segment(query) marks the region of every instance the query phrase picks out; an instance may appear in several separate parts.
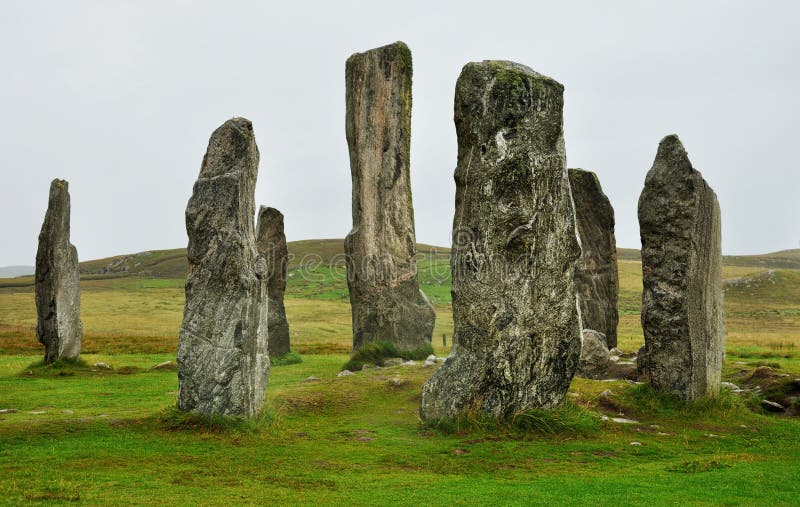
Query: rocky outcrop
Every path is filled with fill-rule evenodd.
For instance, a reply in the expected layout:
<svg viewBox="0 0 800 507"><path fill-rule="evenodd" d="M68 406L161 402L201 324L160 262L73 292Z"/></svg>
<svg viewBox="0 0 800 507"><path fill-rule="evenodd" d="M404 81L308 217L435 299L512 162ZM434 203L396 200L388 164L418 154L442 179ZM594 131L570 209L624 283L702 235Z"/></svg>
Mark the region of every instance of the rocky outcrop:
<svg viewBox="0 0 800 507"><path fill-rule="evenodd" d="M254 231L254 193L258 169L259 155L251 122L243 118L235 118L226 122L212 134L199 176L186 209L186 226L189 239L188 250L189 271L186 283L186 301L178 348L179 408L208 416L220 414L255 416L262 410L270 365L267 350L267 312L266 261L257 253Z"/></svg>
<svg viewBox="0 0 800 507"><path fill-rule="evenodd" d="M82 332L82 324L80 320L80 283L77 250L70 242L70 197L67 180L54 179L50 186L47 212L39 235L35 271L35 298L37 310L37 338L45 347L44 362L48 364L63 358L77 358L81 352Z"/></svg>
<svg viewBox="0 0 800 507"><path fill-rule="evenodd" d="M677 136L671 135L661 141L653 166L647 175L638 210L642 243L643 296L642 315L645 343L638 359L638 369L658 390L673 393L687 400L715 396L719 393L724 345L723 297L721 271L721 229L720 208L715 194L691 163L685 150Z"/></svg>
<svg viewBox="0 0 800 507"><path fill-rule="evenodd" d="M593 379L603 379L608 372L611 362L609 350L606 344L606 337L601 333L597 331L589 329L584 329L582 333L582 345L577 375L584 378Z"/></svg>
<svg viewBox="0 0 800 507"><path fill-rule="evenodd" d="M282 213L274 208L261 206L258 215L256 234L256 238L258 253L266 259L267 271L268 313L268 348L270 357L280 357L286 355L290 350L290 343L289 328L284 305L284 295L285 291L288 265L288 252L284 230L284 218Z"/></svg>
<svg viewBox="0 0 800 507"><path fill-rule="evenodd" d="M607 345L610 349L617 346L618 311L617 307L618 291L618 273L614 230L615 226L614 210L605 194L595 173L578 169L569 169L569 176L576 216L576 225L581 242L582 258L576 273L576 280L584 329L595 330L605 335Z"/></svg>
<svg viewBox="0 0 800 507"><path fill-rule="evenodd" d="M504 61L487 61L465 65L455 87L455 121L458 139L458 163L455 173L456 193L451 264L454 328L454 348L450 357L423 387L420 411L424 421L460 418L468 413L510 418L514 413L537 407L552 408L563 400L577 367L581 348L581 327L574 282L574 269L581 252L576 235L574 213L567 176L563 135L563 85L522 65Z"/></svg>
<svg viewBox="0 0 800 507"><path fill-rule="evenodd" d="M349 290L352 312L354 351L371 342L380 341L390 342L402 350L413 350L430 346L435 317L434 309L418 287L415 238L409 167L410 159L411 84L412 76L411 54L405 43L397 43L353 55L346 62L346 128L352 178L353 226L345 241Z"/></svg>

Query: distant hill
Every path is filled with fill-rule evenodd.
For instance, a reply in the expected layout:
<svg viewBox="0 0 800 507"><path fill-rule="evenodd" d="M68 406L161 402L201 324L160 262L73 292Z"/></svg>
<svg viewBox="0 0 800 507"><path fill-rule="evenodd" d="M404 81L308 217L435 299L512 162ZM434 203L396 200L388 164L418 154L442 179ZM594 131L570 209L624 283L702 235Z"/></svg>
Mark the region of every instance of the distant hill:
<svg viewBox="0 0 800 507"><path fill-rule="evenodd" d="M90 278L105 278L123 276L132 276L152 278L185 278L188 267L185 248L177 249L149 251L94 260L80 263L80 270L83 277ZM289 252L289 269L310 265L327 264L344 254L343 239L314 239L290 242L287 244ZM445 256L449 254L449 249L425 244L417 244L418 255L426 255Z"/></svg>
<svg viewBox="0 0 800 507"><path fill-rule="evenodd" d="M82 277L86 279L101 279L133 276L147 278L185 278L188 267L185 248L148 251L81 262L80 269ZM343 239L313 239L289 242L289 268L293 269L302 266L328 264L343 254ZM736 256L724 256L722 263L729 266L752 267L767 269L800 269L800 250L795 249L760 255ZM25 277L13 282L23 285L31 284L32 280L27 275L32 275L34 270L33 266L12 266L0 269L0 278ZM449 255L450 248L421 244L417 244L418 255L442 257ZM639 249L618 248L618 259L622 261L641 261Z"/></svg>
<svg viewBox="0 0 800 507"><path fill-rule="evenodd" d="M729 255L723 256L723 264L727 266L750 267L755 267L767 269L800 269L800 249L794 249L759 255L731 256ZM639 249L618 248L618 259L629 261L641 261L641 255Z"/></svg>
<svg viewBox="0 0 800 507"><path fill-rule="evenodd" d="M0 278L11 278L16 277L33 275L35 271L35 266L7 266L5 267L0 267Z"/></svg>

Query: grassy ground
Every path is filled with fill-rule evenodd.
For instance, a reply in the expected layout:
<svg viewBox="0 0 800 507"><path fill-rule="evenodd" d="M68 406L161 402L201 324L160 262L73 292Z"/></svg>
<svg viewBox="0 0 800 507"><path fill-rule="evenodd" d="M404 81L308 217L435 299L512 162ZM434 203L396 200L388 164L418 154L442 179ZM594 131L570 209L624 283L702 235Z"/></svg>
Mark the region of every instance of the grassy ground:
<svg viewBox="0 0 800 507"><path fill-rule="evenodd" d="M294 349L303 354L303 363L272 368L268 390L268 416L254 427L192 427L175 419L176 373L151 367L174 358L183 305L182 278L111 278L94 275L82 281L85 362L107 362L113 369L92 371L92 367L41 368L35 365L42 351L34 336L35 312L32 287L22 279L0 281L0 409L16 408L15 413L0 413L0 504L84 502L90 504L320 504L595 505L599 504L796 505L800 489L795 477L800 466L800 423L795 417L766 415L757 408L757 400L725 394L718 403L685 405L624 382L574 380L565 410L533 417L533 429L522 433L510 428L473 428L452 432L422 427L417 414L420 385L433 371L416 366L368 370L349 377L337 378L351 345L350 313L343 270L300 264L291 271L286 301ZM740 385L748 384L756 367L768 365L789 381L800 376L800 271L749 266L725 266L727 343L724 378ZM448 261L436 252L420 262L420 285L438 309L434 345L438 355L447 354L452 336ZM633 260L620 262L620 346L635 351L643 341L639 321L641 290L640 263ZM602 415L636 420L634 425L599 420ZM448 347L442 346L441 335L447 334ZM321 380L305 382L312 374Z"/></svg>
<svg viewBox="0 0 800 507"><path fill-rule="evenodd" d="M418 366L369 370L350 377L334 377L346 355L305 356L302 364L274 368L267 392L269 417L253 429L189 429L174 425L168 410L174 403L177 383L174 371L148 370L171 355L86 356L87 362L106 361L116 370L95 372L78 369L65 376L29 367L30 356L0 357L0 389L4 405L20 409L17 413L0 415L0 503L61 502L78 500L91 504L313 504L604 505L608 504L795 505L800 488L795 480L800 458L800 423L753 413L729 395L716 404L688 405L658 397L646 389L619 382L574 381L568 408L595 421L576 434L570 424L557 426L546 420L530 432L472 430L450 433L421 426L417 416L419 387L432 371ZM635 419L637 424L619 424L597 419L602 415ZM615 393L609 397L597 396L606 388ZM313 374L319 381L304 381Z"/></svg>

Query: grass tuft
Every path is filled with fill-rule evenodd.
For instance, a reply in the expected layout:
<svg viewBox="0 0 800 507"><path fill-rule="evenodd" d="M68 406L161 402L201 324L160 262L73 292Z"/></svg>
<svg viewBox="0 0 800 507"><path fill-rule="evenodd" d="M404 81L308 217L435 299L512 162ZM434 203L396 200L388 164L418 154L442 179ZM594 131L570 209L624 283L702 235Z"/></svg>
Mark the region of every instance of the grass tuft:
<svg viewBox="0 0 800 507"><path fill-rule="evenodd" d="M297 351L291 351L286 354L282 356L270 357L271 366L283 366L295 364L299 364L303 362L302 357Z"/></svg>
<svg viewBox="0 0 800 507"><path fill-rule="evenodd" d="M42 360L37 361L27 366L20 374L26 376L31 374L41 376L71 376L78 372L84 372L90 370L89 364L79 357L77 358L62 358L52 363L47 364Z"/></svg>
<svg viewBox="0 0 800 507"><path fill-rule="evenodd" d="M196 433L222 434L229 433L255 433L263 430L272 429L277 423L277 418L272 412L265 410L257 418L248 418L241 416L234 416L222 415L206 416L191 412L182 411L175 407L171 407L161 412L156 418L159 427L169 431L184 431Z"/></svg>
<svg viewBox="0 0 800 507"><path fill-rule="evenodd" d="M432 422L425 425L449 434L457 434L477 432L483 432L495 435L502 434L511 437L522 437L532 435L538 435L552 437L592 436L600 432L602 425L600 417L584 407L567 400L558 407L551 409L532 409L518 413L507 419L495 419L483 414L469 414L454 420L441 420Z"/></svg>
<svg viewBox="0 0 800 507"><path fill-rule="evenodd" d="M348 362L343 365L343 368L351 371L358 371L362 369L365 364L373 366L383 366L386 359L398 357L408 360L420 360L426 358L433 353L433 348L429 343L415 350L402 350L392 343L381 341L377 341L365 345L355 352L353 354Z"/></svg>
<svg viewBox="0 0 800 507"><path fill-rule="evenodd" d="M663 417L711 419L743 414L747 411L747 406L739 396L726 389L722 389L718 397L714 398L707 398L690 401L685 401L672 394L659 392L649 384L641 384L625 391L624 398L628 401L627 405L632 408L635 412Z"/></svg>

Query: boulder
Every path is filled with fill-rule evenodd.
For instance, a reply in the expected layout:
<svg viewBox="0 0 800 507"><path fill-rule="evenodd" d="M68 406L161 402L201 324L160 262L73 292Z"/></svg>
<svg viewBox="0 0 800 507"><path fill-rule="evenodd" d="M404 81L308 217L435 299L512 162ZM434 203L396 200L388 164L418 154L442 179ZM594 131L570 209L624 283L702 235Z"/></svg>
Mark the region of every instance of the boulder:
<svg viewBox="0 0 800 507"><path fill-rule="evenodd" d="M646 178L638 209L642 243L643 301L641 315L645 344L638 357L639 369L657 390L676 394L686 400L715 396L719 393L724 346L723 296L721 270L721 232L720 209L715 194L698 171L694 169L683 146L677 136L671 134L661 141L654 163Z"/></svg>
<svg viewBox="0 0 800 507"><path fill-rule="evenodd" d="M212 134L199 176L186 209L186 224L189 241L187 252L189 268L185 289L186 299L177 355L179 386L178 405L181 410L195 412L202 415L239 415L254 417L262 411L270 365L267 350L267 312L266 261L257 253L254 230L254 193L257 177L259 157L251 122L243 118L235 118L226 122Z"/></svg>
<svg viewBox="0 0 800 507"><path fill-rule="evenodd" d="M581 328L574 281L575 265L581 253L576 234L574 213L567 175L563 134L563 85L522 65L506 61L487 61L465 65L456 84L454 115L458 140L458 162L455 172L456 192L451 261L454 334L452 354L422 388L420 412L424 421L447 420L478 414L504 419L527 409L556 407L563 401L578 364L581 346Z"/></svg>
<svg viewBox="0 0 800 507"><path fill-rule="evenodd" d="M284 218L282 213L274 208L261 206L259 210L256 231L256 243L259 254L265 259L267 264L268 320L268 349L270 357L280 357L286 355L290 350L289 327L284 304L284 297L288 266L288 252L284 230Z"/></svg>
<svg viewBox="0 0 800 507"><path fill-rule="evenodd" d="M353 226L345 241L349 293L352 313L354 351L374 341L390 342L402 351L411 351L430 345L435 317L434 309L418 287L414 222L410 181L411 91L412 67L410 50L403 42L396 43L353 55L346 62L346 129L352 178L352 210Z"/></svg>
<svg viewBox="0 0 800 507"><path fill-rule="evenodd" d="M584 378L593 379L599 379L604 378L609 369L610 361L610 355L605 342L605 337L602 333L589 329L584 329L582 333L582 346L577 375Z"/></svg>
<svg viewBox="0 0 800 507"><path fill-rule="evenodd" d="M617 335L618 315L617 302L619 289L616 244L614 232L615 224L614 211L608 198L603 191L596 173L579 169L569 169L569 178L576 215L576 225L581 243L582 255L576 274L576 281L580 304L581 314L584 329L595 330L605 335L607 346L613 349L617 344Z"/></svg>
<svg viewBox="0 0 800 507"><path fill-rule="evenodd" d="M63 358L77 358L81 352L82 332L82 324L80 318L80 283L77 249L70 242L70 197L67 181L56 179L50 183L48 206L38 240L35 271L35 299L37 311L37 322L36 329L37 339L45 346L44 363L49 364Z"/></svg>

